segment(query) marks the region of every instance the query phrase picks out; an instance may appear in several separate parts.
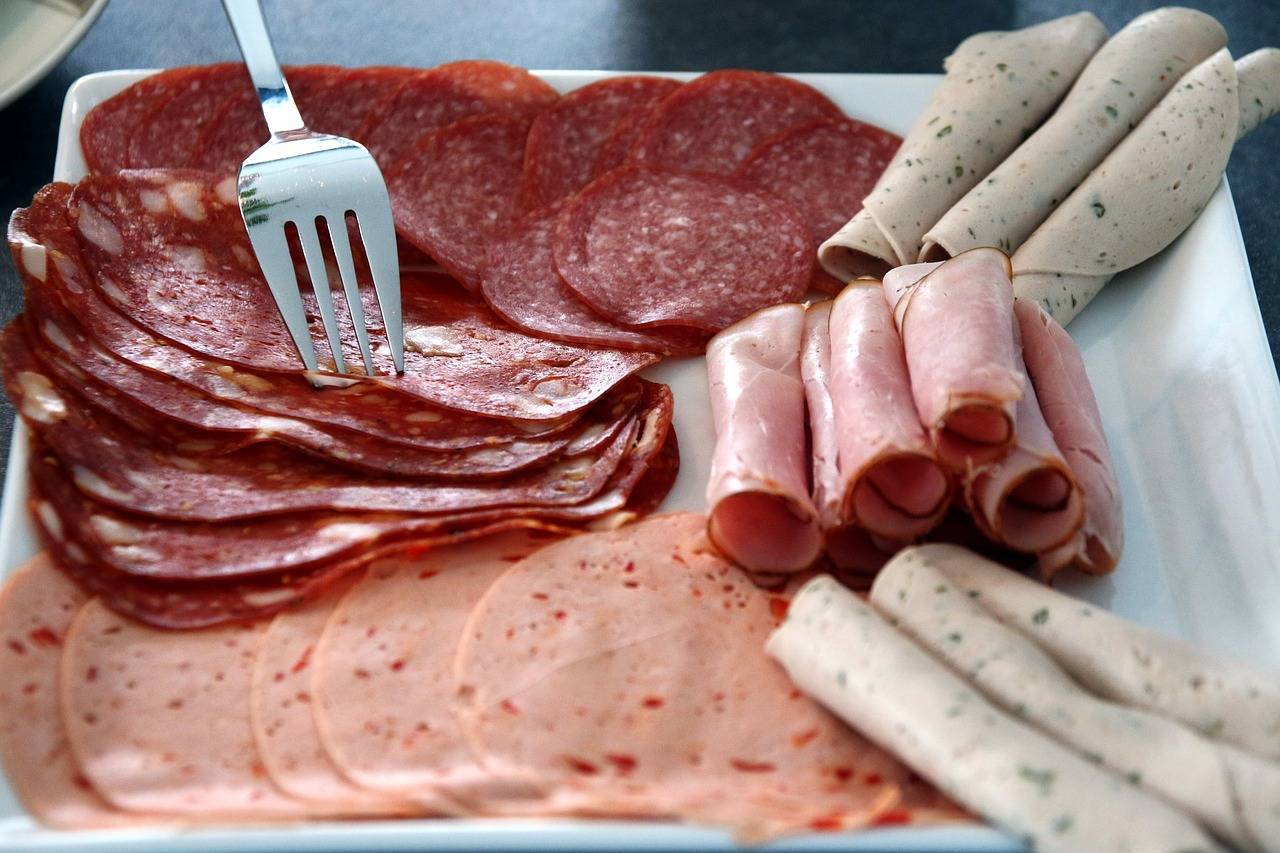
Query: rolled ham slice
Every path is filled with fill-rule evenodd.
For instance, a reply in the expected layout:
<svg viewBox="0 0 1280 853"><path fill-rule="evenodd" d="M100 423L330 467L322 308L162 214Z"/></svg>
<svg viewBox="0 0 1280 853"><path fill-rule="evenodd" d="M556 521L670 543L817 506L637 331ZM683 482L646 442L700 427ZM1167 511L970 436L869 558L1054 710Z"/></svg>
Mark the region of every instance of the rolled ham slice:
<svg viewBox="0 0 1280 853"><path fill-rule="evenodd" d="M766 648L798 686L961 803L1022 838L1037 852L1218 850L1189 818L1160 800L1103 769L993 705L969 684L880 616L871 606L827 576L819 576L803 586L793 599L783 625L770 636Z"/></svg>
<svg viewBox="0 0 1280 853"><path fill-rule="evenodd" d="M866 274L879 276L890 268L917 260L923 235L947 210L1013 151L1056 105L1106 37L1105 26L1087 11L1016 31L980 33L967 38L943 64L947 74L868 197L861 212L820 247L819 259L830 274L844 281Z"/></svg>
<svg viewBox="0 0 1280 853"><path fill-rule="evenodd" d="M804 570L818 557L822 542L817 512L809 496L807 469L809 464L805 432L805 391L800 372L800 351L805 318L805 306L791 303L760 310L716 335L708 345L706 359L716 439L705 500L710 510L708 529L711 539L729 558L748 570L760 572L786 572Z"/></svg>
<svg viewBox="0 0 1280 853"><path fill-rule="evenodd" d="M913 394L920 419L944 464L959 474L996 462L1008 454L1016 444L1015 409L1027 383L1017 359L1011 316L1013 298L1008 258L997 249L974 249L940 265L900 295L894 307L894 319L901 337Z"/></svg>
<svg viewBox="0 0 1280 853"><path fill-rule="evenodd" d="M1027 395L1039 398L1039 409L1084 496L1086 510L1081 530L1068 542L1041 555L1039 566L1042 578L1049 582L1057 572L1069 567L1091 574L1104 574L1113 570L1123 550L1124 532L1119 488L1101 421L1101 415L1080 352L1066 331L1038 305L1018 298L1013 308L1023 344L1022 353L1030 381Z"/></svg>
<svg viewBox="0 0 1280 853"><path fill-rule="evenodd" d="M1181 721L1214 740L1232 744L1265 758L1280 759L1280 674L1207 653L1064 594L957 546L933 544L923 547L933 566L1001 621L1030 638L1084 687L1101 697Z"/></svg>
<svg viewBox="0 0 1280 853"><path fill-rule="evenodd" d="M1208 739L1184 725L1155 714L1099 699L1084 689L1026 637L995 619L932 564L929 547L903 550L876 576L869 601L933 654L969 678L991 701L1131 782L1162 797L1208 826L1215 834L1243 850L1280 850L1280 766Z"/></svg>
<svg viewBox="0 0 1280 853"><path fill-rule="evenodd" d="M886 300L892 310L896 309L897 304L918 281L939 267L942 262L925 262L899 266L887 272L884 276L882 284Z"/></svg>
<svg viewBox="0 0 1280 853"><path fill-rule="evenodd" d="M1135 18L1100 48L1083 70L1065 99L1043 125L937 221L924 237L921 260L943 260L975 247L990 246L1012 253L1169 90L1182 74L1226 45L1227 34L1215 18L1190 8L1166 7Z"/></svg>
<svg viewBox="0 0 1280 853"><path fill-rule="evenodd" d="M902 345L879 283L872 278L853 281L833 303L830 318L830 386L838 454L840 521L885 538L902 542L923 535L943 517L950 495L950 485L917 415Z"/></svg>
<svg viewBox="0 0 1280 853"><path fill-rule="evenodd" d="M1083 492L1047 424L1033 385L1028 382L1015 410L1016 445L1010 454L998 462L973 471L965 483L966 503L976 524L993 541L1016 551L1038 553L1061 547L1073 539L1084 521L1086 505ZM1026 374L1021 353L1017 357L1018 367ZM1021 344L1015 321L1015 344Z"/></svg>

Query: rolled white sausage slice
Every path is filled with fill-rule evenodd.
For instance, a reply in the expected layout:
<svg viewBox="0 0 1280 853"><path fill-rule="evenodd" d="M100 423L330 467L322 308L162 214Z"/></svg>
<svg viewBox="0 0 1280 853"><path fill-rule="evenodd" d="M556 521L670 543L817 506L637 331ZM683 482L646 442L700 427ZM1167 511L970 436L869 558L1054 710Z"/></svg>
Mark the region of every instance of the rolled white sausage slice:
<svg viewBox="0 0 1280 853"><path fill-rule="evenodd" d="M920 260L939 261L975 247L990 246L1012 253L1166 93L1186 71L1226 45L1227 34L1215 18L1190 8L1166 7L1139 16L1108 40L1087 64L1064 101L1031 137L955 204L926 234Z"/></svg>
<svg viewBox="0 0 1280 853"><path fill-rule="evenodd" d="M771 635L766 648L801 688L958 801L1029 842L1037 851L1158 851L1218 849L1190 820L1163 802L1102 769L994 706L961 678L888 623L866 603L825 575L806 583L792 600L785 623Z"/></svg>
<svg viewBox="0 0 1280 853"><path fill-rule="evenodd" d="M999 164L1058 103L1085 64L1107 37L1105 27L1087 11L1016 31L980 33L967 38L943 64L947 74L855 218L820 247L819 258L826 270L843 281L867 274L878 276L890 268L917 260L924 232L973 186Z"/></svg>
<svg viewBox="0 0 1280 853"><path fill-rule="evenodd" d="M1280 111L1280 48L1267 47L1246 55L1236 62L1236 69L1239 86L1239 122L1236 138L1241 138Z"/></svg>
<svg viewBox="0 0 1280 853"><path fill-rule="evenodd" d="M958 547L947 545L928 545L931 563L997 618L1031 638L1082 685L1100 696L1182 721L1208 736L1271 759L1280 758L1280 675L1238 661L1212 655L1066 595Z"/></svg>
<svg viewBox="0 0 1280 853"><path fill-rule="evenodd" d="M819 556L822 542L817 513L809 496L807 443L805 433L805 391L799 366L806 307L789 302L759 311L717 334L708 345L706 358L716 442L706 494L709 536L719 549L741 567L757 572L790 572L806 569Z"/></svg>
<svg viewBox="0 0 1280 853"><path fill-rule="evenodd" d="M1187 726L1167 718L1100 699L1087 692L1024 635L998 621L934 565L930 546L902 550L878 575L871 589L870 602L924 647L964 675L993 702L1126 779L1162 797L1198 819L1225 840L1242 849L1280 850L1280 766L1203 737Z"/></svg>

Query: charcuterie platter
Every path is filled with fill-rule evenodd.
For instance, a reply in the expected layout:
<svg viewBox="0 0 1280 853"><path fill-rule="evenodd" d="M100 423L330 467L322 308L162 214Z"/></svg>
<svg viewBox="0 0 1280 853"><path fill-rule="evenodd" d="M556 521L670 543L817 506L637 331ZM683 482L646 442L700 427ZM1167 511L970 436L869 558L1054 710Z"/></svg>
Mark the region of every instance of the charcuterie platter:
<svg viewBox="0 0 1280 853"><path fill-rule="evenodd" d="M1115 277L1069 325L1091 381L1124 504L1125 551L1118 570L1100 579L1065 573L1054 587L1139 623L1266 668L1280 666L1280 581L1268 570L1280 545L1267 511L1280 499L1280 397L1228 188L1223 181L1187 230L1156 257ZM9 795L1 831L16 845L57 849L324 849L344 845L376 850L423 843L450 846L721 849L737 842L727 832L655 821L533 819L538 813L511 806L510 816L313 822L268 826L245 819L234 826L138 827L67 831L38 828ZM717 437L705 358L680 352L700 349L706 335L770 300L721 318L717 304L640 298L612 308L641 311L626 320L639 339L662 327L662 311L680 310L707 318L704 330L660 338L671 356L638 372L644 380L670 388L672 427L679 446L679 471L644 529L679 540L693 513L708 512L706 493ZM879 75L800 75L793 78L814 88L850 118L905 136L934 95L941 78ZM950 814L933 826L893 827L900 810L888 810L880 827L846 835L815 819L812 828L828 832L787 837L778 843L789 849L1019 849L1011 837ZM87 174L80 143L83 118L96 106L146 76L144 72L115 72L82 78L68 93L53 179L75 183ZM8 574L35 554L40 542L27 511L29 436L20 424L15 431L0 523L0 565ZM493 585L468 624L498 626L537 583L520 572L553 582L566 563L549 544ZM620 388L590 410L602 425L588 437L567 430L564 440L608 460L610 439L623 446L614 409L662 410L640 390L641 403L627 397L621 378L631 371L616 360L591 364L589 372ZM655 184L650 172L622 170L615 181L631 197L664 196L698 200L721 190L715 180L701 178ZM236 515L200 517L219 501L174 500L168 488L149 493L147 506L168 518L234 522ZM603 275L586 268L575 285L572 262L560 265L560 273L590 302L590 287L601 286L600 299L618 298L619 288L608 279L628 262L620 252ZM478 642L460 647L458 663L495 682L520 678ZM766 205L740 213L780 242L755 244L762 253L785 253L786 224ZM594 72L538 72L560 94L612 77ZM515 292L506 304L518 326L564 319L526 308L535 292ZM430 254L459 281L486 288L485 275L440 250ZM646 565L638 558L624 569L658 588L668 585L669 564ZM393 603L346 596L341 607L388 616ZM506 723L481 716L469 723L495 745ZM342 642L331 626L324 635L327 658L359 645L358 636ZM521 248L528 235L512 231L509 261L518 272L531 254ZM810 671L786 657L787 672L819 697ZM344 512L378 497L372 491L338 501ZM619 189L606 181L591 185L601 206ZM415 174L414 196L431 199L433 185ZM361 780L359 761L342 756L345 776ZM741 825L703 804L706 822ZM276 619L270 639L286 644L287 622ZM411 455L376 464L427 465ZM107 626L115 616L101 606L92 617ZM502 297L484 290L489 304L502 316ZM618 755L614 768L625 775L633 758ZM476 582L488 585L497 574L483 575L479 555ZM759 769L745 758L739 768L749 778ZM199 355L198 328L184 345ZM298 621L329 618L299 609ZM458 375L459 394L478 393ZM77 702L96 702L90 685ZM685 82L696 75L658 75ZM487 492L471 500L484 510ZM546 692L559 689L549 673ZM795 288L778 279L769 288ZM580 216L596 216L584 202Z"/></svg>

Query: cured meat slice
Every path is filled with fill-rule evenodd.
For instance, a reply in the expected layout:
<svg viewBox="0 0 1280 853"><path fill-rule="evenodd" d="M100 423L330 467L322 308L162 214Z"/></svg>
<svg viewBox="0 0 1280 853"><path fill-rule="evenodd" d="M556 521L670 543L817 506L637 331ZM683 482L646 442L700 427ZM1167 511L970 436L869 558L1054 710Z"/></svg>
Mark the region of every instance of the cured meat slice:
<svg viewBox="0 0 1280 853"><path fill-rule="evenodd" d="M861 201L870 191L902 141L898 136L875 126L847 118L823 118L792 127L758 145L738 168L737 176L749 185L784 199L802 213L815 244L820 244L832 236L861 209ZM838 291L843 283L815 267L813 286L829 291Z"/></svg>
<svg viewBox="0 0 1280 853"><path fill-rule="evenodd" d="M319 660L316 647L327 622L344 590L338 589L318 600L277 615L263 634L256 649L251 692L251 718L256 746L268 776L282 791L301 800L354 806L366 813L406 814L425 811L421 797L413 805L364 790L341 775L321 742L313 709L312 673ZM357 691L348 698L363 705L367 695Z"/></svg>
<svg viewBox="0 0 1280 853"><path fill-rule="evenodd" d="M432 133L387 171L386 177L397 228L401 235L433 258L471 291L479 290L480 271L489 242L503 233L518 215L518 192L528 126L527 120L501 115L487 115L460 121Z"/></svg>
<svg viewBox="0 0 1280 853"><path fill-rule="evenodd" d="M899 301L922 279L940 266L942 262L932 262L911 264L895 267L884 274L882 283L885 296L891 310L895 310Z"/></svg>
<svg viewBox="0 0 1280 853"><path fill-rule="evenodd" d="M185 91L193 75L203 74L203 67L191 66L162 71L147 77L98 105L86 115L80 129L80 144L88 169L92 174L113 172L128 167L130 146L134 136L138 133L144 116L176 94Z"/></svg>
<svg viewBox="0 0 1280 853"><path fill-rule="evenodd" d="M1065 546L1041 557L1040 568L1047 581L1059 571L1070 566L1090 574L1105 574L1115 567L1123 548L1124 532L1119 489L1095 396L1078 348L1064 329L1036 303L1016 299L1014 311L1023 342L1023 355L1031 382L1027 392L1038 395L1041 412L1082 491L1087 509L1079 536Z"/></svg>
<svg viewBox="0 0 1280 853"><path fill-rule="evenodd" d="M182 167L190 163L202 132L221 104L234 95L253 88L243 63L236 62L186 68L172 72L175 85L156 101L153 107L138 118L138 122L130 131L126 159L119 168Z"/></svg>
<svg viewBox="0 0 1280 853"><path fill-rule="evenodd" d="M680 87L680 82L667 78L633 75L607 78L572 91L538 115L531 126L526 146L521 187L521 205L524 210L534 210L576 193L593 178L593 169L605 142L619 122L631 113L645 110Z"/></svg>
<svg viewBox="0 0 1280 853"><path fill-rule="evenodd" d="M824 95L809 85L782 76L758 71L726 70L705 73L668 97L651 111L629 153L630 160L687 171L728 175L734 173L757 145L774 135L799 124L821 118L839 119L843 113Z"/></svg>
<svg viewBox="0 0 1280 853"><path fill-rule="evenodd" d="M804 305L788 303L759 311L713 337L707 349L707 373L716 440L706 492L709 537L727 557L748 571L773 573L801 571L817 560L822 544L818 512L810 499L807 478L809 463L805 432L805 389L801 378L800 353L806 312Z"/></svg>
<svg viewBox="0 0 1280 853"><path fill-rule="evenodd" d="M523 69L488 60L466 60L442 65L412 76L392 94L371 108L357 136L368 147L384 170L392 169L425 136L448 125L470 117L493 113L528 119L555 103L559 96L549 85Z"/></svg>
<svg viewBox="0 0 1280 853"><path fill-rule="evenodd" d="M262 774L251 727L248 701L255 649L266 624L180 632L159 631L128 620L94 599L82 607L67 636L60 679L62 712L72 751L95 788L118 809L155 813L280 818L300 818L314 811L283 794Z"/></svg>
<svg viewBox="0 0 1280 853"><path fill-rule="evenodd" d="M834 302L829 323L831 354L831 388L838 450L842 520L893 542L906 541L926 533L944 517L950 496L950 485L920 423L913 400L904 352L879 283L870 278L853 281Z"/></svg>
<svg viewBox="0 0 1280 853"><path fill-rule="evenodd" d="M629 154L655 105L638 108L620 118L603 142L592 169L592 179L596 178L625 164Z"/></svg>
<svg viewBox="0 0 1280 853"><path fill-rule="evenodd" d="M70 580L59 572L43 553L15 571L0 592L0 632L6 641L0 649L0 704L6 709L0 720L0 752L7 780L22 807L43 825L59 828L106 827L130 823L133 819L110 806L89 783L69 750L58 704L58 670L64 639L76 614L89 598Z"/></svg>
<svg viewBox="0 0 1280 853"><path fill-rule="evenodd" d="M318 395L313 384L301 377L267 374L241 369L170 344L139 328L110 307L90 283L90 275L79 260L78 245L66 219L65 205L71 186L53 183L40 191L29 209L16 211L10 223L9 240L15 261L30 291L46 292L66 311L73 314L100 346L121 359L183 383L215 399L272 414L295 417L356 432L382 441L436 450L482 446L495 447L519 440L547 437L572 425L574 417L537 421L498 419L442 409L378 384L362 382L337 383ZM29 304L36 298L29 292Z"/></svg>
<svg viewBox="0 0 1280 853"><path fill-rule="evenodd" d="M909 778L906 769L800 695L763 653L760 644L776 623L775 611L785 601L756 588L743 573L718 557L705 536L705 519L699 514L660 515L614 532L581 535L544 547L502 576L481 599L462 634L455 670L461 684L456 711L466 737L493 773L529 782L543 793L523 797L490 791L475 805L485 812L509 813L671 816L731 826L751 838L810 828L840 829L866 825L892 813Z"/></svg>
<svg viewBox="0 0 1280 853"><path fill-rule="evenodd" d="M762 307L798 299L804 294L813 265L811 240L799 215L787 205L733 181L709 175L689 175L642 166L621 168L594 182L564 208L552 239L556 267L566 282L592 310L621 324L640 327L672 325L716 332Z"/></svg>
<svg viewBox="0 0 1280 853"><path fill-rule="evenodd" d="M623 464L605 488L594 499L569 507L510 506L486 511L425 516L325 513L279 516L222 524L172 522L124 515L82 494L54 456L41 452L32 455L40 461L31 465L34 516L53 540L72 544L114 574L174 581L212 580L296 573L329 563L365 556L380 548L402 547L410 550L462 540L478 528L529 519L544 527L588 524L610 526L653 511L672 486L679 461L671 425L671 396L665 386L648 385L640 427Z"/></svg>
<svg viewBox="0 0 1280 853"><path fill-rule="evenodd" d="M169 340L218 360L260 370L296 373L301 364L250 248L230 180L218 181L200 172L130 172L91 178L77 186L68 203L82 252L100 295L134 322ZM405 323L405 376L395 377L388 352L375 350L376 382L448 408L496 417L548 420L579 411L627 375L655 361L655 356L582 347L535 339L507 328L483 305L462 295L443 276L406 275L401 296ZM359 351L340 299L339 322L349 363L360 363ZM372 292L364 290L366 317L380 317ZM317 336L314 341L321 362L330 361L326 343ZM316 318L313 296L304 300Z"/></svg>
<svg viewBox="0 0 1280 853"><path fill-rule="evenodd" d="M359 135L371 113L371 105L379 105L419 72L410 68L391 66L374 66L358 68L338 68L307 97L302 105L306 108L304 118L309 128L317 132L363 141Z"/></svg>
<svg viewBox="0 0 1280 853"><path fill-rule="evenodd" d="M901 337L919 418L937 449L940 460L959 473L995 462L1007 455L1016 443L1015 408L1027 382L1018 365L1011 318L1013 295L1008 257L995 248L973 249L943 263L907 290L894 306L894 319Z"/></svg>
<svg viewBox="0 0 1280 853"><path fill-rule="evenodd" d="M463 737L451 709L458 686L454 673L454 659L467 617L490 585L514 564L555 537L516 531L426 553L420 558L383 561L373 565L333 611L312 655L314 713L325 747L343 774L365 788L402 794L414 800L457 785L478 783L484 774Z"/></svg>
<svg viewBox="0 0 1280 853"><path fill-rule="evenodd" d="M528 215L511 227L505 235L490 245L481 277L481 293L494 312L517 328L535 335L561 341L665 353L701 352L705 336L700 333L656 330L646 331L620 326L591 311L565 283L555 268L552 252L552 234L559 211L559 205Z"/></svg>

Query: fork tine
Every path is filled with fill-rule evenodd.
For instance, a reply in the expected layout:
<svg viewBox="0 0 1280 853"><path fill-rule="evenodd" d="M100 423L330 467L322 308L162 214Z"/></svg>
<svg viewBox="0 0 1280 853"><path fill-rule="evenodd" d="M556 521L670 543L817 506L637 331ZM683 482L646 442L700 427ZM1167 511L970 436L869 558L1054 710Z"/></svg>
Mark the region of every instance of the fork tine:
<svg viewBox="0 0 1280 853"><path fill-rule="evenodd" d="M363 307L350 246L345 214L334 216L327 216L326 221L337 264L341 277L352 324L365 365L367 374L371 376L375 374Z"/></svg>
<svg viewBox="0 0 1280 853"><path fill-rule="evenodd" d="M342 351L341 339L335 315L328 276L317 235L315 221L303 221L296 224L313 290L315 294L319 311L322 318L337 373L347 373Z"/></svg>
<svg viewBox="0 0 1280 853"><path fill-rule="evenodd" d="M370 268L396 373L404 373L404 337L401 310L401 292L398 255L395 239L395 231L389 203L385 205L379 202L361 207L354 211Z"/></svg>
<svg viewBox="0 0 1280 853"><path fill-rule="evenodd" d="M282 225L268 227L265 222L247 227L250 240L262 271L286 326L304 365L308 371L317 371L317 360L288 245Z"/></svg>

